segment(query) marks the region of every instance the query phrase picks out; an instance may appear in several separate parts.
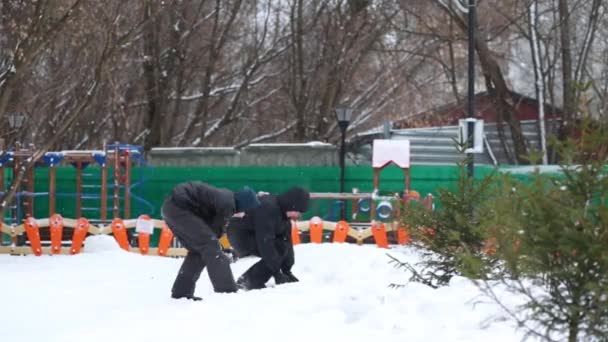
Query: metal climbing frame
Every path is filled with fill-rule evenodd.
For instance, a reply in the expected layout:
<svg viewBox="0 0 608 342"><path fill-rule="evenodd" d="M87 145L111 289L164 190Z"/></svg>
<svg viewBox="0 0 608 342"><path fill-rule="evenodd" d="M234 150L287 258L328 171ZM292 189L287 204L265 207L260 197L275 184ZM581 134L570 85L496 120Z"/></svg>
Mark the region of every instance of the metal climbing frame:
<svg viewBox="0 0 608 342"><path fill-rule="evenodd" d="M143 146L116 143L103 146L103 150L68 150L46 153L34 167L48 167L49 177L48 192L34 192L34 168L30 168L17 190L13 203L3 219L8 224L20 224L25 218L34 216L34 198L44 196L48 198L48 205L49 217L56 213L56 203L58 198L74 198L76 217L97 217L98 221L107 222L109 214L108 205L110 191L112 195L111 217L130 218L132 213L131 200L137 205L136 214L142 213L142 205L153 211L153 206L147 201L133 192L134 188L141 189L145 180L142 168L145 164ZM4 195L14 176L23 162L34 155L36 149L32 146L26 149L17 146L14 150L5 151L0 157L0 196ZM76 168L76 187L75 192L57 192L56 167L62 164L70 164ZM133 166L137 167L139 175L133 184L131 181ZM95 164L99 165L99 170L93 170L90 166Z"/></svg>

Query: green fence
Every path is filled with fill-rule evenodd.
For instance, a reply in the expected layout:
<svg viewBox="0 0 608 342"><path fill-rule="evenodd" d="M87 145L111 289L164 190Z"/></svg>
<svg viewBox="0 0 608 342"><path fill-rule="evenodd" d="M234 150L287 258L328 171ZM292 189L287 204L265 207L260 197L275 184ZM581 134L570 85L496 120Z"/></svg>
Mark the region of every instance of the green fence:
<svg viewBox="0 0 608 342"><path fill-rule="evenodd" d="M201 180L217 186L235 190L247 185L255 189L276 193L295 185L303 186L314 192L338 192L340 188L340 167L199 167L195 168L181 167L145 167L133 170L131 181L132 185L131 214L132 218L144 213L156 218L160 217L160 207L165 197L176 184L189 180ZM411 168L411 188L424 196L428 193L436 195L438 189L444 187L451 188L455 183L458 170L456 166L432 166L418 165ZM75 217L76 197L76 168L66 166L57 168L56 179L56 211L66 217ZM83 208L90 208L83 211L83 216L93 219L98 218L101 205L99 198L101 181L100 169L96 167L85 168L83 193L87 194L89 198L82 201ZM371 167L347 167L345 171L345 189L357 188L362 192L370 192L373 188L373 171ZM48 193L49 175L48 168L37 168L35 174L35 192L39 194L35 200L35 217L48 217ZM389 166L380 173L380 192L395 192L403 190L403 171L397 167ZM309 214L325 215L330 211L331 202L315 201L314 207L316 211ZM111 177L108 186L108 217L112 217L113 186ZM476 167L476 176L480 177L490 171L489 167ZM124 201L121 197L120 216L123 216Z"/></svg>
<svg viewBox="0 0 608 342"><path fill-rule="evenodd" d="M258 191L281 192L295 185L303 186L314 192L340 192L340 167L322 167L146 167L133 169L131 180L131 219L141 214L147 214L155 218L160 218L160 208L164 199L173 187L180 182L191 180L200 180L217 186L235 190L247 185ZM456 184L459 169L455 166L434 166L416 165L411 168L410 187L424 196L429 193L435 196L440 188L453 188ZM56 212L65 217L76 218L76 168L69 166L63 166L56 169ZM83 171L83 192L88 198L82 200L82 216L92 219L98 219L101 205L100 196L101 176L100 167L90 166ZM35 170L35 187L34 216L38 218L48 217L49 168L41 167ZM356 187L361 192L371 192L373 188L373 169L368 166L352 166L345 169L345 189L349 192ZM404 184L403 170L395 166L390 166L380 172L380 192L398 192L403 190ZM314 200L310 211L304 216L304 220L314 215L333 220L339 215L339 202L327 200ZM113 218L113 179L110 171L108 178L108 218ZM475 172L476 178L480 178L491 171L493 167L477 166ZM121 190L119 217L124 218L124 191ZM5 180L5 189L12 177L7 169ZM4 220L10 217L11 213L7 212ZM345 210L350 213L350 203ZM157 236L151 241L155 243Z"/></svg>
<svg viewBox="0 0 608 342"><path fill-rule="evenodd" d="M340 167L200 167L196 168L176 167L145 167L133 169L131 178L133 198L131 204L133 216L143 213L159 218L159 209L164 198L175 185L183 181L192 180L199 180L234 190L248 184L255 189L276 193L295 185L303 186L314 192L338 192L340 188ZM423 196L429 193L436 195L438 188L451 187L456 183L458 169L454 166L434 166L416 165L411 168L411 188L417 191ZM76 168L68 166L57 167L56 178L56 211L66 217L74 217L76 204ZM48 217L49 169L45 167L35 169L35 217ZM373 172L372 167L347 167L345 173L345 188L349 191L356 186L362 192L370 192L373 188L372 180ZM397 167L389 166L381 172L380 191L401 191L403 187L403 171ZM96 167L87 167L83 173L83 193L99 197L101 181L100 169ZM81 201L84 208L97 208L101 206L99 198L92 198ZM113 187L110 172L108 186L108 209L111 214ZM481 177L492 168L479 166L476 169L476 176ZM93 209L91 212L83 212L83 216L97 218L99 214ZM6 169L5 189L12 178L10 169ZM121 217L123 207L121 198Z"/></svg>

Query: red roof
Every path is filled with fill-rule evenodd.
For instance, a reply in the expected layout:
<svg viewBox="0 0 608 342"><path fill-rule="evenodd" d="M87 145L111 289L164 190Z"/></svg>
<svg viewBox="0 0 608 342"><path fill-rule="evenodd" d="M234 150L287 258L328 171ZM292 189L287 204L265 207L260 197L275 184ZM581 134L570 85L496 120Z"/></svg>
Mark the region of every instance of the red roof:
<svg viewBox="0 0 608 342"><path fill-rule="evenodd" d="M429 127L457 125L459 119L467 118L466 111L467 103L465 97L460 104L456 102L452 103L420 113L409 116L393 122L393 129L399 129ZM511 91L511 100L516 109L516 115L519 120L534 120L538 119L537 100ZM494 98L486 92L482 92L475 95L475 117L483 120L486 122L496 122L497 111ZM545 105L545 112L547 118L560 115L561 110L549 105Z"/></svg>

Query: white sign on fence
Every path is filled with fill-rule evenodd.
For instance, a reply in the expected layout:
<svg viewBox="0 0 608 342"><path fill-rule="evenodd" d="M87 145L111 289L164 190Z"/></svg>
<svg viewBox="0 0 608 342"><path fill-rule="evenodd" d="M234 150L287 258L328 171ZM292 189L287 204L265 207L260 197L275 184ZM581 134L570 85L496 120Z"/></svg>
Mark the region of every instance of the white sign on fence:
<svg viewBox="0 0 608 342"><path fill-rule="evenodd" d="M484 121L479 119L471 118L465 119L459 119L459 142L466 142L468 138L468 122L474 122L473 143L473 148L469 148L465 149L464 153L483 153L484 149L483 138L484 125Z"/></svg>
<svg viewBox="0 0 608 342"><path fill-rule="evenodd" d="M145 233L152 234L154 229L154 221L148 218L141 218L141 217L137 219L135 229L137 233Z"/></svg>

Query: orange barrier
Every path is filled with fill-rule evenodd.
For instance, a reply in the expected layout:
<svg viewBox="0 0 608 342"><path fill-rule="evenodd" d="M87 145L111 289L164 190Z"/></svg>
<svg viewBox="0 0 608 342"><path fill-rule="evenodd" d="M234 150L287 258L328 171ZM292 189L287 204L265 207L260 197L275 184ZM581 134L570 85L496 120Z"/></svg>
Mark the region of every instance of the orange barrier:
<svg viewBox="0 0 608 342"><path fill-rule="evenodd" d="M300 233L297 227L297 223L294 221L292 221L291 234L292 240L292 244L295 245L301 244L301 240Z"/></svg>
<svg viewBox="0 0 608 342"><path fill-rule="evenodd" d="M426 227L422 228L422 234L426 237L430 239L432 239L436 234L436 230L433 228L429 228Z"/></svg>
<svg viewBox="0 0 608 342"><path fill-rule="evenodd" d="M400 226L397 230L397 239L398 243L402 245L406 245L410 243L411 239L409 231L409 227L405 226Z"/></svg>
<svg viewBox="0 0 608 342"><path fill-rule="evenodd" d="M33 217L28 217L24 222L26 234L30 242L31 249L36 256L40 256L42 253L42 247L40 239L39 229L37 221Z"/></svg>
<svg viewBox="0 0 608 342"><path fill-rule="evenodd" d="M60 214L55 214L50 217L49 227L50 225L51 247L52 254L61 254L63 229L63 218Z"/></svg>
<svg viewBox="0 0 608 342"><path fill-rule="evenodd" d="M322 242L323 232L323 221L320 219L316 220L310 220L309 223L310 241L313 243L320 243Z"/></svg>
<svg viewBox="0 0 608 342"><path fill-rule="evenodd" d="M154 228L152 220L148 215L140 215L137 220L136 225L136 231L138 234L138 241L139 249L141 254L148 254L150 247L150 237L152 232Z"/></svg>
<svg viewBox="0 0 608 342"><path fill-rule="evenodd" d="M138 239L139 249L141 254L148 254L150 246L150 234L146 233L139 233L138 235Z"/></svg>
<svg viewBox="0 0 608 342"><path fill-rule="evenodd" d="M388 241L385 224L381 222L374 222L372 225L372 233L377 246L381 248L388 248Z"/></svg>
<svg viewBox="0 0 608 342"><path fill-rule="evenodd" d="M112 221L111 226L112 233L119 246L123 249L129 251L130 247L129 245L127 233L125 225L123 220L119 218L116 218Z"/></svg>
<svg viewBox="0 0 608 342"><path fill-rule="evenodd" d="M85 218L74 219L64 218L60 214L56 214L47 219L40 219L28 218L22 225L2 227L3 233L8 235L14 240L17 236L27 235L30 246L0 246L0 253L17 254L17 255L30 254L40 255L45 254L77 254L81 252L87 235L107 235L112 234L120 247L130 252L150 255L171 256L185 256L188 252L183 248L171 248L174 235L164 221L143 216L137 219L124 220L117 218L107 225L94 226ZM323 221L318 218L308 221L292 221L291 231L293 245L301 244L301 231L309 231L312 243L322 243L324 230L333 232L332 241L336 243L345 242L350 239L361 245L371 237L377 246L383 248L389 248L388 232L393 232L398 244L408 244L410 239L409 231L407 226L399 226L397 222L383 223L375 221L371 227L360 227L354 228L346 221L333 222ZM62 249L61 244L64 235L63 231L67 228L74 228L71 247ZM40 238L40 229L51 228L51 247L43 247ZM139 248L130 248L127 230L134 228L137 232L139 243ZM150 241L155 228L160 230L160 236L158 248L151 248ZM436 232L432 229L427 229L424 234L430 237Z"/></svg>
<svg viewBox="0 0 608 342"><path fill-rule="evenodd" d="M491 256L495 255L498 250L498 241L496 237L490 237L484 241L484 244L482 248L482 252L487 255Z"/></svg>
<svg viewBox="0 0 608 342"><path fill-rule="evenodd" d="M72 246L70 250L71 254L76 254L80 253L81 248L88 231L89 225L89 221L85 218L79 218L77 221L76 226L74 230L72 241Z"/></svg>
<svg viewBox="0 0 608 342"><path fill-rule="evenodd" d="M348 222L344 221L337 222L334 232L333 239L334 244L335 243L343 243L345 242L348 235L348 233L350 229Z"/></svg>
<svg viewBox="0 0 608 342"><path fill-rule="evenodd" d="M158 255L162 256L166 256L172 240L173 240L174 235L168 226L167 226L165 222L161 231L158 249Z"/></svg>

